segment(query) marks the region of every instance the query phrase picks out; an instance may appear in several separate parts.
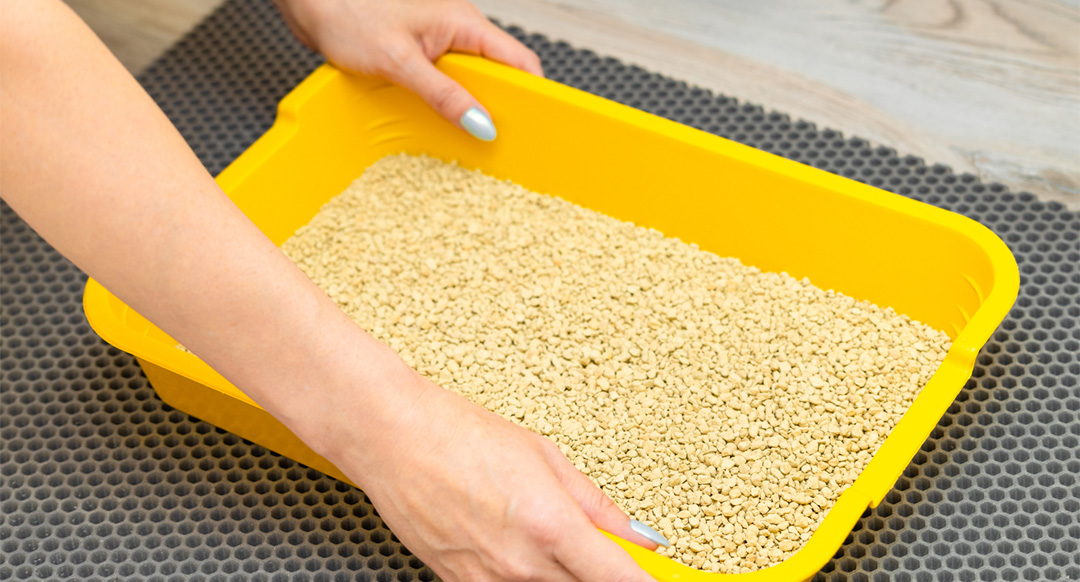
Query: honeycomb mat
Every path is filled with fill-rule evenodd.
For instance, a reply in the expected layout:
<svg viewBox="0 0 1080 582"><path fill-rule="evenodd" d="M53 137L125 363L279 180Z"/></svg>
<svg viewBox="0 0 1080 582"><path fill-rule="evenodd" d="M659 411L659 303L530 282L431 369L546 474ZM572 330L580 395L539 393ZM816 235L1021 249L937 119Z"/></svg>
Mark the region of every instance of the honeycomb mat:
<svg viewBox="0 0 1080 582"><path fill-rule="evenodd" d="M103 343L86 324L80 305L85 276L35 235L5 204L0 207L0 479L0 580L279 580L408 582L436 578L387 531L363 493L162 404L131 357ZM972 378L882 504L862 517L842 548L816 578L827 581L903 581L1080 580L1080 360L1080 214L964 175L799 121L511 28L511 32L538 51L551 78L686 124L972 217L993 229L1014 250L1023 282L1017 304L982 352ZM217 173L271 125L277 101L321 61L292 40L269 2L230 0L141 76L142 83L180 129L210 171Z"/></svg>

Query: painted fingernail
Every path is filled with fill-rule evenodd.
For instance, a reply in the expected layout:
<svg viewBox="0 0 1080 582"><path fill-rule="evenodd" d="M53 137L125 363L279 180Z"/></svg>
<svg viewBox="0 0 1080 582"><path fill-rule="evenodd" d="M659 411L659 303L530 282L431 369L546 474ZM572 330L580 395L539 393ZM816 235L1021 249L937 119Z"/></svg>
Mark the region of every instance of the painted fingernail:
<svg viewBox="0 0 1080 582"><path fill-rule="evenodd" d="M460 119L461 126L473 136L483 141L489 142L495 139L496 135L496 130L492 121L489 116L477 107L472 107L463 114Z"/></svg>
<svg viewBox="0 0 1080 582"><path fill-rule="evenodd" d="M644 523L635 519L630 520L631 529L646 538L662 546L666 547L670 546L670 542L663 535Z"/></svg>

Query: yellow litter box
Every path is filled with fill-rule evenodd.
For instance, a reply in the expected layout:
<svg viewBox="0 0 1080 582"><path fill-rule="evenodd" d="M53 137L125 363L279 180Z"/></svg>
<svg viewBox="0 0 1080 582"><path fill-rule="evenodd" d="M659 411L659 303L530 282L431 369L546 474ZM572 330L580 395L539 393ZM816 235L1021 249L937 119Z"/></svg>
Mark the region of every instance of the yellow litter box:
<svg viewBox="0 0 1080 582"><path fill-rule="evenodd" d="M855 482L841 496L805 546L784 562L752 573L732 575L704 573L616 539L645 569L662 582L808 580L832 557L865 509L880 503L972 373L977 353L1010 309L1019 289L1018 266L1004 243L984 227L967 218L675 123L478 57L446 55L437 66L471 91L492 112L499 134L493 143L480 142L444 121L417 97L385 81L349 76L328 65L321 66L281 101L275 125L216 178L219 185L250 218L279 246L376 160L393 153L425 154L563 198L614 217L648 227L766 271L780 271L905 314L946 332L954 340L949 355ZM339 479L345 476L196 356L177 349L174 340L91 279L83 303L91 326L108 342L136 356L155 390L168 404Z"/></svg>

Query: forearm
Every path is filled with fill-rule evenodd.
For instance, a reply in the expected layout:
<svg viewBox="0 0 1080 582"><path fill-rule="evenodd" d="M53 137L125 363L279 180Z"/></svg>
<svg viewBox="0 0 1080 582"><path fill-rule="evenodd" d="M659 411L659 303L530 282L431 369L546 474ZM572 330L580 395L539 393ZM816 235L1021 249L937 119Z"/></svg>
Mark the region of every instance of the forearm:
<svg viewBox="0 0 1080 582"><path fill-rule="evenodd" d="M214 182L161 111L80 20L62 5L50 3L4 4L0 108L2 139L0 191L9 204L51 244L143 315L151 319L295 430L329 414L332 390L368 391L382 398L409 398L386 383L404 367L391 351L358 328L235 207Z"/></svg>

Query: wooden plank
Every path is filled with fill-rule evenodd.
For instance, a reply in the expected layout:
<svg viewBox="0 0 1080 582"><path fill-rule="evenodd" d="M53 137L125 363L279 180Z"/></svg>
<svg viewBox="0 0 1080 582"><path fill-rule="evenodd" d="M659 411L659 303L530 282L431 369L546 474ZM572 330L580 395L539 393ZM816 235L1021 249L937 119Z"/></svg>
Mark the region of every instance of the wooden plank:
<svg viewBox="0 0 1080 582"><path fill-rule="evenodd" d="M475 0L488 15L694 84L830 127L965 172L1080 209L1080 8L1054 0L1001 3L982 0L801 1L721 2L710 0Z"/></svg>
<svg viewBox="0 0 1080 582"><path fill-rule="evenodd" d="M156 0L152 1L110 0L63 0L91 27L132 74L137 74L224 1L222 0Z"/></svg>

